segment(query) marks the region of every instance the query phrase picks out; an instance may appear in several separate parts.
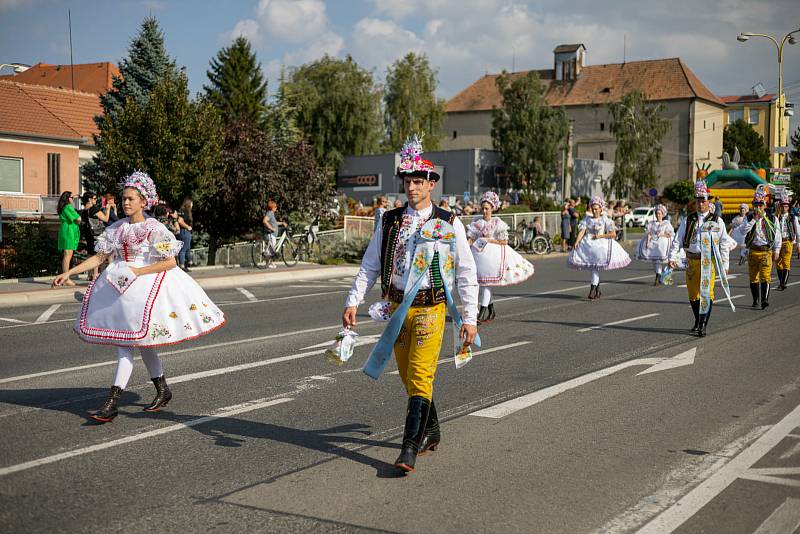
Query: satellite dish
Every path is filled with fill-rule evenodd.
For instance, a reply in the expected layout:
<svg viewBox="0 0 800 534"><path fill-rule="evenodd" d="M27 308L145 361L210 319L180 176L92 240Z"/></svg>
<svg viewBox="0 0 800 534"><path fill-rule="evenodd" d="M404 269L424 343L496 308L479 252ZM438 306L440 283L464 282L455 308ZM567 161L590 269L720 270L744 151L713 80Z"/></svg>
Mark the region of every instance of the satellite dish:
<svg viewBox="0 0 800 534"><path fill-rule="evenodd" d="M757 83L756 85L752 87L753 94L755 94L758 98L762 98L766 95L766 91L762 83Z"/></svg>

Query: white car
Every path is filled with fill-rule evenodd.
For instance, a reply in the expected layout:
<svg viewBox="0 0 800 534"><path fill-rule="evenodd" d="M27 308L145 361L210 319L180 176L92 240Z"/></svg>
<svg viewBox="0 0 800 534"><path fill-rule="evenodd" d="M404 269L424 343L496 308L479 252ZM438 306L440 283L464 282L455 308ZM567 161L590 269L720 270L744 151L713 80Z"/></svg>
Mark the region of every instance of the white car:
<svg viewBox="0 0 800 534"><path fill-rule="evenodd" d="M644 206L636 208L631 212L624 215L624 224L629 227L640 226L644 226L651 221L655 220L655 208Z"/></svg>

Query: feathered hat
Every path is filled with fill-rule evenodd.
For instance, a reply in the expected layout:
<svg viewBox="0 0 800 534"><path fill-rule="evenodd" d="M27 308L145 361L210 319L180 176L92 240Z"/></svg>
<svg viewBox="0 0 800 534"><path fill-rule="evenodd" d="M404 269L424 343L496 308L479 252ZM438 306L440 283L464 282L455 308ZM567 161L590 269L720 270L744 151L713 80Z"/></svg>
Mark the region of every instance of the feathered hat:
<svg viewBox="0 0 800 534"><path fill-rule="evenodd" d="M158 200L158 197L154 183L147 173L140 171L134 171L133 173L122 180L122 188L132 188L137 190L142 195L146 202L146 207L148 210L157 204Z"/></svg>
<svg viewBox="0 0 800 534"><path fill-rule="evenodd" d="M779 195L779 200L782 205L789 205L791 204L791 200L789 195L787 191L783 190Z"/></svg>
<svg viewBox="0 0 800 534"><path fill-rule="evenodd" d="M499 197L496 192L490 191L486 191L482 196L480 200L480 204L483 204L485 202L491 205L493 210L497 210L500 204Z"/></svg>
<svg viewBox="0 0 800 534"><path fill-rule="evenodd" d="M602 209L604 209L606 205L604 200L601 196L597 195L591 198L589 202L589 206L590 208L595 205L597 205Z"/></svg>
<svg viewBox="0 0 800 534"><path fill-rule="evenodd" d="M710 195L708 188L704 180L697 180L694 185L694 198L699 199L708 200Z"/></svg>
<svg viewBox="0 0 800 534"><path fill-rule="evenodd" d="M766 201L766 193L762 190L759 189L754 192L754 196L752 202L753 205L764 205Z"/></svg>
<svg viewBox="0 0 800 534"><path fill-rule="evenodd" d="M397 172L402 176L420 176L433 181L438 181L441 177L435 170L434 164L430 161L422 158L422 143L420 138L417 134L413 134L404 144L400 152L400 164Z"/></svg>

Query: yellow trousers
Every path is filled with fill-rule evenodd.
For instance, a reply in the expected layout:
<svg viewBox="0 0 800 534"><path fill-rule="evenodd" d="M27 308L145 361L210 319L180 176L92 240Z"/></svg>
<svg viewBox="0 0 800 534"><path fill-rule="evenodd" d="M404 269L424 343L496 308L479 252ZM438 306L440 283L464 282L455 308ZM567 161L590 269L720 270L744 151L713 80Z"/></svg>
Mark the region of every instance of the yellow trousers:
<svg viewBox="0 0 800 534"><path fill-rule="evenodd" d="M421 396L431 400L436 368L442 344L446 315L446 303L440 303L432 306L419 306L410 308L394 346L394 353L401 379L409 396Z"/></svg>
<svg viewBox="0 0 800 534"><path fill-rule="evenodd" d="M750 283L771 282L772 260L773 250L761 251L750 249L748 255L749 279Z"/></svg>
<svg viewBox="0 0 800 534"><path fill-rule="evenodd" d="M783 270L790 270L791 264L791 258L793 250L793 243L788 240L784 240L781 247L780 254L776 267L776 269Z"/></svg>
<svg viewBox="0 0 800 534"><path fill-rule="evenodd" d="M701 268L701 259L690 259L689 257L686 272L686 280L689 299L691 301L700 300ZM714 301L714 289L716 273L712 262L711 268L710 287L710 299Z"/></svg>

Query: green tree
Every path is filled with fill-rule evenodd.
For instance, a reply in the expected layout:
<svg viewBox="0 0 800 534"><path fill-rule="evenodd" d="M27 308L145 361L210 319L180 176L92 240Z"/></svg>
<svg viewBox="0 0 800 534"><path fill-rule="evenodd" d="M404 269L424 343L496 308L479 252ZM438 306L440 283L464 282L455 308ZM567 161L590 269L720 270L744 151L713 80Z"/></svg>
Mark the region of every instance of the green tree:
<svg viewBox="0 0 800 534"><path fill-rule="evenodd" d="M92 160L83 165L84 186L89 190L101 193L113 189L117 176L107 174L107 164L105 160L104 139L106 131L115 125L117 119L129 101L141 106L145 105L151 92L164 77L177 77L179 73L174 61L168 56L164 44L164 37L155 18L149 17L143 21L138 34L132 41L128 49L128 55L119 62L120 76L113 78L112 89L99 97L104 113L94 118L100 132L93 137L98 151Z"/></svg>
<svg viewBox="0 0 800 534"><path fill-rule="evenodd" d="M669 130L670 122L662 116L665 108L662 104L649 104L643 91L635 90L622 97L621 101L608 105L611 118L610 130L616 139L615 167L607 185L606 194L613 193L619 198L638 193L655 185L657 178L656 168L660 162L662 151L661 141Z"/></svg>
<svg viewBox="0 0 800 534"><path fill-rule="evenodd" d="M229 46L221 49L210 63L211 69L206 72L210 83L204 86L206 98L220 111L224 121L228 123L242 121L247 121L257 124L266 124L267 116L267 85L258 62L249 42L245 37L239 37Z"/></svg>
<svg viewBox="0 0 800 534"><path fill-rule="evenodd" d="M431 68L427 57L423 54L416 54L412 52L397 61L387 69L384 96L384 122L386 130L385 147L392 151L398 150L406 139L414 133L425 134L425 149L430 151L439 149L441 127L444 117L445 101L436 97L435 93L438 84L436 71Z"/></svg>
<svg viewBox="0 0 800 534"><path fill-rule="evenodd" d="M286 147L296 145L303 137L301 130L298 128L295 119L295 110L287 101L284 90L285 73L282 71L280 77L279 84L279 88L274 98L274 102L270 107L268 115L268 130L277 144Z"/></svg>
<svg viewBox="0 0 800 534"><path fill-rule="evenodd" d="M329 173L333 173L345 155L360 155L372 153L377 149L381 134L380 93L375 86L372 73L363 69L349 56L343 60L327 56L293 69L282 85L282 93L288 106L292 109L296 126L302 131L305 139L311 144L317 162Z"/></svg>
<svg viewBox="0 0 800 534"><path fill-rule="evenodd" d="M531 71L525 75L514 78L504 71L498 78L496 82L503 101L502 106L493 110L491 132L494 148L499 151L503 159L505 169L515 187L523 190L528 197L534 194L541 196L545 195L549 188L549 180L555 171L559 152L563 147L568 135L568 120L564 109L549 106L545 100L546 89L539 79L538 72Z"/></svg>
<svg viewBox="0 0 800 534"><path fill-rule="evenodd" d="M180 73L174 78L167 76L156 85L145 104L139 104L130 97L117 118L105 117L102 124L103 144L100 148L104 167L103 172L112 179L105 184L108 190L113 190L118 179L137 169L147 172L154 180L160 197L175 206L185 197L200 192L216 174L219 163L222 133L221 120L217 111L211 104L203 101L189 101L188 81L184 73Z"/></svg>
<svg viewBox="0 0 800 534"><path fill-rule="evenodd" d="M751 164L760 165L764 162L770 160L770 155L762 136L755 131L752 126L742 119L738 120L726 126L723 132L723 150L732 156L737 147L740 154L739 168L751 167Z"/></svg>
<svg viewBox="0 0 800 534"><path fill-rule="evenodd" d="M694 199L694 182L691 178L686 180L681 180L668 185L664 188L663 197L682 206L686 205Z"/></svg>
<svg viewBox="0 0 800 534"><path fill-rule="evenodd" d="M790 137L790 141L792 145L792 149L790 153L791 160L794 165L800 165L800 126L798 126L795 131Z"/></svg>

